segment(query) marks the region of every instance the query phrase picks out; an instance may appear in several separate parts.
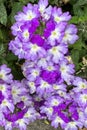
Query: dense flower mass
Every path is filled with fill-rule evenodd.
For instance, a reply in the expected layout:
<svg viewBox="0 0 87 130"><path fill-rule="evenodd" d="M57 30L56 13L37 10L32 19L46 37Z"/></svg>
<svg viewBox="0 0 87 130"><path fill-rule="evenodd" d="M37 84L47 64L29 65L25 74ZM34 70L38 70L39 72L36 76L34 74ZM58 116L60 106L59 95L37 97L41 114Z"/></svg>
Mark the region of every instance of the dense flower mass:
<svg viewBox="0 0 87 130"><path fill-rule="evenodd" d="M11 129L16 127L20 129L26 129L26 125L30 122L34 121L35 119L39 117L39 113L37 112L36 111L33 104L33 100L31 96L29 95L29 91L26 86L23 85L22 80L21 82L19 81L13 80L13 76L12 76L10 68L9 69L6 65L2 65L1 67L0 65L0 75L1 73L0 82L0 125L4 127L5 127L6 130L11 130Z"/></svg>
<svg viewBox="0 0 87 130"><path fill-rule="evenodd" d="M59 63L59 60L63 60L65 54L67 54L68 48L68 44L73 44L78 39L77 32L77 27L76 29L75 25L69 24L68 23L71 17L69 13L70 12L63 13L61 9L61 8L52 7L48 5L48 1L47 0L41 1L43 0L40 0L38 4L33 5L29 4L28 5L23 7L23 12L19 12L15 17L16 22L12 27L12 33L15 37L15 39L10 42L9 45L9 49L12 50L13 53L19 57L19 59L26 59L33 60L45 57L51 57L53 60L53 62Z"/></svg>
<svg viewBox="0 0 87 130"><path fill-rule="evenodd" d="M78 41L77 29L75 25L67 23L71 19L71 15L67 12L63 13L61 8L53 7L48 5L48 0L39 0L38 4L29 4L23 7L23 11L18 13L15 17L16 23L11 27L14 38L9 44L9 49L20 59L24 59L25 61L21 67L24 78L20 81L14 80L13 76L11 73L11 69L6 66L5 64L0 66L0 125L6 128L4 130L11 130L16 127L22 130L26 130L27 125L31 122L35 121L37 119L45 119L49 120L52 126L56 128L60 126L62 129L69 130L76 130L79 128L87 127L87 80L75 76L75 65L70 61L69 56L68 48L69 44L74 44L77 39Z"/></svg>

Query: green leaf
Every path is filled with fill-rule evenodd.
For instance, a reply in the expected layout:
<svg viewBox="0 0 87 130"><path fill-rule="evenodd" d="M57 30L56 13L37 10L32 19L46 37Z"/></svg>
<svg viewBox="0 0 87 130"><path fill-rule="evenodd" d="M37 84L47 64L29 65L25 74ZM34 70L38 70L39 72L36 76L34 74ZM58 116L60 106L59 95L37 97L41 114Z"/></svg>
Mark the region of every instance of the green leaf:
<svg viewBox="0 0 87 130"><path fill-rule="evenodd" d="M71 52L71 56L74 63L78 63L79 59L79 51L75 49L74 48Z"/></svg>
<svg viewBox="0 0 87 130"><path fill-rule="evenodd" d="M0 31L0 40L4 39L3 38L3 35L1 29Z"/></svg>
<svg viewBox="0 0 87 130"><path fill-rule="evenodd" d="M13 62L11 61L16 61L18 59L17 56L16 57L13 53L9 52L6 57L6 58L8 62L10 61Z"/></svg>
<svg viewBox="0 0 87 130"><path fill-rule="evenodd" d="M76 5L76 0L70 0L70 2L69 0L70 4L74 5L75 3Z"/></svg>
<svg viewBox="0 0 87 130"><path fill-rule="evenodd" d="M5 51L5 49L4 44L0 44L0 56L2 56L2 55Z"/></svg>
<svg viewBox="0 0 87 130"><path fill-rule="evenodd" d="M10 34L9 29L7 29L7 28L3 26L0 30L0 41L4 43L8 43L10 35L9 37L9 33Z"/></svg>
<svg viewBox="0 0 87 130"><path fill-rule="evenodd" d="M69 22L70 23L78 24L78 20L80 18L77 16L73 16Z"/></svg>
<svg viewBox="0 0 87 130"><path fill-rule="evenodd" d="M19 2L14 2L12 7L11 18L12 25L15 21L14 16L15 16L17 12L21 11L23 6L23 3Z"/></svg>
<svg viewBox="0 0 87 130"><path fill-rule="evenodd" d="M6 25L7 21L7 14L6 9L3 3L0 3L0 23L4 25Z"/></svg>
<svg viewBox="0 0 87 130"><path fill-rule="evenodd" d="M0 0L0 3L3 3L7 0Z"/></svg>
<svg viewBox="0 0 87 130"><path fill-rule="evenodd" d="M76 43L72 45L74 49L81 50L83 46L84 43L83 43L81 39L79 39Z"/></svg>
<svg viewBox="0 0 87 130"><path fill-rule="evenodd" d="M71 52L71 57L73 61L73 62L75 65L75 67L76 71L80 69L79 60L79 51L75 49L74 48Z"/></svg>
<svg viewBox="0 0 87 130"><path fill-rule="evenodd" d="M7 46L5 44L1 43L0 44L0 65L6 63L7 63L5 59Z"/></svg>
<svg viewBox="0 0 87 130"><path fill-rule="evenodd" d="M4 58L0 56L0 65L5 64L7 64L7 62Z"/></svg>
<svg viewBox="0 0 87 130"><path fill-rule="evenodd" d="M84 11L86 10L87 10L87 5L87 0L86 1L82 0L78 0L76 4L73 5L73 10L75 15L80 16L86 16L87 14L87 12L86 14L87 11L86 12Z"/></svg>
<svg viewBox="0 0 87 130"><path fill-rule="evenodd" d="M85 48L79 51L79 56L81 60L82 57L86 57L87 53L87 50ZM87 47L87 46L86 45L86 47Z"/></svg>
<svg viewBox="0 0 87 130"><path fill-rule="evenodd" d="M11 68L12 72L13 76L14 74L14 79L18 80L22 80L24 77L21 70L21 67L16 64L16 62L11 62L7 65Z"/></svg>
<svg viewBox="0 0 87 130"><path fill-rule="evenodd" d="M30 3L34 3L38 0L18 0L24 4L26 4L30 2Z"/></svg>
<svg viewBox="0 0 87 130"><path fill-rule="evenodd" d="M73 7L74 14L78 16L80 16L84 15L84 11L79 7L81 6L75 5Z"/></svg>
<svg viewBox="0 0 87 130"><path fill-rule="evenodd" d="M83 22L79 24L78 29L79 33L79 37L83 39L81 40L85 42L86 40L87 42L87 23L85 22Z"/></svg>
<svg viewBox="0 0 87 130"><path fill-rule="evenodd" d="M82 6L80 5L84 5L87 4L87 0L78 0L76 4Z"/></svg>

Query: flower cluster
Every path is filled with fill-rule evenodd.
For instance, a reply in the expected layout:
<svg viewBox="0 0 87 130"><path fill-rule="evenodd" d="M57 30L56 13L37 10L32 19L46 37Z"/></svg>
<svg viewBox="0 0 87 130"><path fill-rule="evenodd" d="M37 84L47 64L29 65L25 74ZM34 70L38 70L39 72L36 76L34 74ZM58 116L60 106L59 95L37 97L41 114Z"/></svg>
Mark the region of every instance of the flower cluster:
<svg viewBox="0 0 87 130"><path fill-rule="evenodd" d="M6 65L2 65L1 67L0 65L0 126L5 127L6 130L10 130L15 127L21 129L19 130L26 129L26 125L33 121L37 118L39 117L39 112L38 114L34 108L32 97L29 94L29 92L26 86L23 85L22 80L21 82L19 81L13 80L13 76L12 76L10 68L9 69Z"/></svg>
<svg viewBox="0 0 87 130"><path fill-rule="evenodd" d="M38 4L29 4L23 7L23 11L18 13L15 17L16 23L11 27L14 38L9 44L9 49L20 59L24 59L25 61L21 67L24 78L20 81L13 80L13 77L9 68L5 65L0 66L0 93L1 97L0 102L1 107L0 108L0 125L5 127L6 130L12 130L12 128L18 128L21 130L26 130L26 125L33 121L37 119L48 119L51 123L52 126L56 128L60 126L66 130L77 130L78 128L87 127L87 80L75 76L75 67L73 63L70 59L68 48L69 44L74 44L77 39L78 41L77 29L75 25L67 23L71 19L71 15L67 12L63 13L61 8L53 7L48 5L48 0L39 0Z"/></svg>
<svg viewBox="0 0 87 130"><path fill-rule="evenodd" d="M76 29L75 25L69 24L68 23L71 17L69 13L70 12L63 13L61 9L62 8L59 8L48 6L48 1L46 0L40 0L38 4L32 5L33 4L28 4L28 5L23 7L23 12L19 12L15 17L16 22L12 27L12 33L15 37L15 39L11 41L9 45L9 49L12 50L13 53L18 56L19 59L25 59L34 61L35 59L39 59L45 57L52 58L52 61L55 63L59 63L59 60L63 60L65 54L67 54L68 48L68 44L72 44L78 39L77 32L77 27Z"/></svg>

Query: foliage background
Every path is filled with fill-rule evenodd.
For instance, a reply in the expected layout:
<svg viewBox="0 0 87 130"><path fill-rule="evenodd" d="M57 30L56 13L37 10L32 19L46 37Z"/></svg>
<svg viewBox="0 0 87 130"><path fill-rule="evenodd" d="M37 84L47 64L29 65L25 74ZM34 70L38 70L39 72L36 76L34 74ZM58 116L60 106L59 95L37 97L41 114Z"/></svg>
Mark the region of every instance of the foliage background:
<svg viewBox="0 0 87 130"><path fill-rule="evenodd" d="M69 47L70 51L70 54L74 63L76 67L76 75L80 75L82 77L87 79L87 0L49 0L49 4L50 4L53 6L57 6L62 8L64 12L65 11L69 11L72 16L72 18L70 21L70 23L76 24L77 28L78 26L78 31L79 39L74 45L70 45ZM0 64L4 64L4 63L8 65L12 70L13 75L14 73L15 79L22 79L23 76L22 75L20 67L23 61L19 61L17 57L8 50L8 44L11 39L12 41L11 29L10 29L12 25L15 21L14 19L14 15L19 11L21 11L23 6L30 2L31 3L36 3L39 1L37 0L0 0Z"/></svg>

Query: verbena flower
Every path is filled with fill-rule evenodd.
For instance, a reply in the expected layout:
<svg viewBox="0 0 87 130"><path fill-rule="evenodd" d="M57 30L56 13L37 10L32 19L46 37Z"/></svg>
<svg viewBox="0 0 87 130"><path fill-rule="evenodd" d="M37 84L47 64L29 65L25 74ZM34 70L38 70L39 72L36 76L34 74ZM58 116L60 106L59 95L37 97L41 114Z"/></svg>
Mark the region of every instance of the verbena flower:
<svg viewBox="0 0 87 130"><path fill-rule="evenodd" d="M48 5L48 0L40 0L38 3L40 13L43 14L45 12L46 8Z"/></svg>
<svg viewBox="0 0 87 130"><path fill-rule="evenodd" d="M78 130L78 127L81 128L83 127L83 124L81 122L77 121L73 121L69 123L68 123L65 128L65 130Z"/></svg>
<svg viewBox="0 0 87 130"><path fill-rule="evenodd" d="M74 68L74 64L69 64L67 60L63 60L65 61L61 61L60 64L60 68L61 76L64 80L65 82L66 80L67 84L71 84L72 83L74 79L74 75L75 71Z"/></svg>
<svg viewBox="0 0 87 130"><path fill-rule="evenodd" d="M20 102L21 98L22 95L26 95L27 91L24 87L25 86L21 86L23 85L18 81L14 81L11 85L11 90L12 98L15 105L16 103Z"/></svg>
<svg viewBox="0 0 87 130"><path fill-rule="evenodd" d="M33 37L32 36L36 30L39 25L39 24L38 20L34 20L36 21L28 22L27 22L20 26L20 30L18 30L17 35L17 36L21 41L26 42L31 41L29 40Z"/></svg>
<svg viewBox="0 0 87 130"><path fill-rule="evenodd" d="M13 75L11 73L11 69L7 67L8 66L4 64L0 66L0 79L4 81L9 84L10 83L11 83L13 79Z"/></svg>
<svg viewBox="0 0 87 130"><path fill-rule="evenodd" d="M11 86L5 83L0 83L0 89L1 93L5 96L3 97L9 97L11 93ZM8 94L7 95L7 93L8 93Z"/></svg>
<svg viewBox="0 0 87 130"><path fill-rule="evenodd" d="M60 43L64 35L64 31L66 26L66 23L64 22L62 22L56 25L54 25L56 24L52 21L53 22L49 21L46 26L46 29L44 31L44 37L47 38L48 43L52 44L50 45L55 45L57 40L58 43Z"/></svg>
<svg viewBox="0 0 87 130"><path fill-rule="evenodd" d="M58 62L59 64L59 61L64 59L64 55L66 54L68 50L67 51L67 46L63 44L59 44L59 45L53 47L48 50L49 57L51 58L53 62L57 64Z"/></svg>
<svg viewBox="0 0 87 130"><path fill-rule="evenodd" d="M73 85L76 86L74 89L75 92L80 92L84 90L87 90L87 81L86 80L79 77L76 77L73 82ZM78 90L77 88L78 86Z"/></svg>
<svg viewBox="0 0 87 130"><path fill-rule="evenodd" d="M36 86L37 86L36 92L40 95L42 95L43 97L44 92L46 94L51 92L52 90L52 85L42 79L39 79L37 82Z"/></svg>
<svg viewBox="0 0 87 130"><path fill-rule="evenodd" d="M54 7L52 11L52 15L54 20L58 25L59 22L63 22L68 21L71 19L71 14L70 16L69 12L67 12L63 13L61 9L61 8Z"/></svg>
<svg viewBox="0 0 87 130"><path fill-rule="evenodd" d="M39 11L41 15L43 21L45 21L49 20L52 12L52 7L50 6L48 6L48 0L40 0L38 3Z"/></svg>
<svg viewBox="0 0 87 130"><path fill-rule="evenodd" d="M38 6L36 5L33 6L32 4L28 4L28 5L23 7L23 12L19 12L15 17L16 21L24 22L33 20L34 19L39 17L39 15Z"/></svg>
<svg viewBox="0 0 87 130"><path fill-rule="evenodd" d="M77 41L75 40L78 40L77 29L75 25L71 24L69 25L67 25L64 36L62 42L66 44L73 44Z"/></svg>

